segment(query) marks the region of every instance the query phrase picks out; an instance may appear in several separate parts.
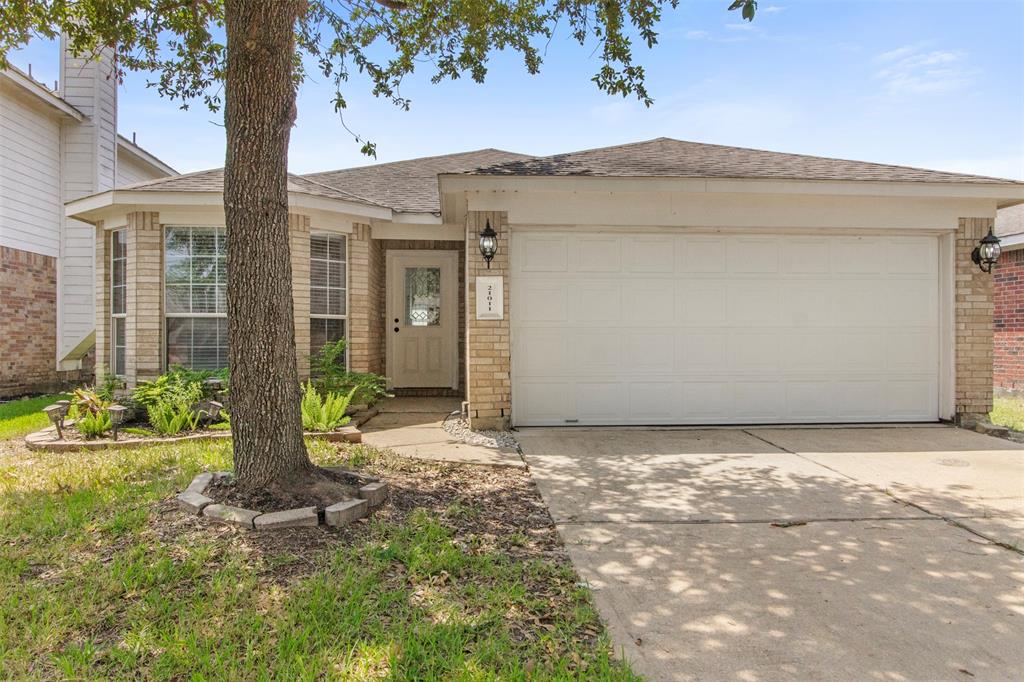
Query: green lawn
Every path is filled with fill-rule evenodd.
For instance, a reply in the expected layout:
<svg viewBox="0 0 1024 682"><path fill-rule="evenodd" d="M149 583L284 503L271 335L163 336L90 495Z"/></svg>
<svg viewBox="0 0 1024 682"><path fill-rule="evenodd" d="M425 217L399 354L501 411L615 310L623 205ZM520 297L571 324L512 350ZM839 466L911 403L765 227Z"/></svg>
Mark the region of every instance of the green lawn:
<svg viewBox="0 0 1024 682"><path fill-rule="evenodd" d="M467 474L443 465L410 463L361 446L310 445L316 460L365 467L393 481L394 499L371 520L341 531L310 529L260 534L214 526L180 512L167 500L199 471L229 467L230 444L193 443L131 450L64 454L30 453L19 445L0 450L0 667L8 679L389 679L400 680L637 679L624 665L611 659L611 646L584 588L545 528L514 530L509 519L518 498L536 494L524 472ZM531 553L525 548L546 531L545 551ZM492 498L495 476L510 476L509 482Z"/></svg>
<svg viewBox="0 0 1024 682"><path fill-rule="evenodd" d="M69 395L48 395L39 397L0 403L0 441L24 436L34 431L44 428L49 425L49 420L41 410L48 405L60 399L70 399Z"/></svg>
<svg viewBox="0 0 1024 682"><path fill-rule="evenodd" d="M1016 431L1024 431L1024 398L1000 397L995 397L993 403L993 409L989 415L990 421L994 424L1004 426Z"/></svg>

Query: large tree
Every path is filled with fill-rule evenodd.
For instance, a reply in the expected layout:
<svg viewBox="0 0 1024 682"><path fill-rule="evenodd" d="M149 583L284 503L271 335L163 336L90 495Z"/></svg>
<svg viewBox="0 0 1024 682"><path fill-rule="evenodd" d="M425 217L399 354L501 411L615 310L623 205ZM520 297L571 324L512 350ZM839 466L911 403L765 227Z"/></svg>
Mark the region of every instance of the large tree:
<svg viewBox="0 0 1024 682"><path fill-rule="evenodd" d="M215 111L223 105L226 133L224 204L228 246L228 306L234 460L239 484L246 488L291 488L308 484L318 476L303 445L296 357L288 231L287 160L290 132L296 117L296 94L307 64L313 63L335 83L334 108L343 111L350 75L363 74L372 93L407 109L411 103L401 93L401 82L419 66L430 64L434 83L467 75L482 83L491 53L507 49L520 55L528 74L540 70L544 45L562 31L567 38L599 54L599 68L591 80L610 95L633 96L650 105L643 67L633 61L634 42L654 47L663 10L676 8L679 0L255 0L6 0L0 7L0 66L5 66L7 53L36 37L53 38L64 33L72 50L81 55L114 54L111 77L122 78L126 70L151 72L160 94L187 103L198 99ZM734 0L728 8L752 21L757 0ZM375 155L374 143L356 137L365 153Z"/></svg>

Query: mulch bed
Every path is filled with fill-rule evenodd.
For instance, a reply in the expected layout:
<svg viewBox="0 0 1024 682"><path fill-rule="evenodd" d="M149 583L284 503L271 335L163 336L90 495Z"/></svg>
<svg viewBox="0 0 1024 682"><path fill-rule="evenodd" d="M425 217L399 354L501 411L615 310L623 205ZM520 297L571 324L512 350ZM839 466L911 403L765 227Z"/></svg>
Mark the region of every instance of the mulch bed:
<svg viewBox="0 0 1024 682"><path fill-rule="evenodd" d="M233 478L226 478L212 482L207 488L204 494L218 503L264 512L271 512L308 507L316 507L319 511L339 501L358 498L358 489L361 484L358 478L321 469L318 473L318 479L313 485L297 489L263 490L248 492L239 490Z"/></svg>
<svg viewBox="0 0 1024 682"><path fill-rule="evenodd" d="M499 551L516 560L539 559L562 564L569 562L549 513L527 471L518 468L447 464L408 459L387 454L371 464L358 467L360 473L377 476L391 487L388 501L372 513L373 518L400 525L415 509L421 509L443 521L453 532L456 541L467 552ZM292 555L296 560L287 564L268 562L269 579L285 582L313 571L338 544L352 544L368 537L369 519L365 518L344 527L323 526L262 531L250 531L209 523L208 519L181 513L172 499L160 503L161 522L152 525L152 533L166 541L182 536L222 536L242 546L254 556ZM235 504L212 494L218 502ZM354 446L337 444L340 451ZM260 509L254 502L247 508Z"/></svg>

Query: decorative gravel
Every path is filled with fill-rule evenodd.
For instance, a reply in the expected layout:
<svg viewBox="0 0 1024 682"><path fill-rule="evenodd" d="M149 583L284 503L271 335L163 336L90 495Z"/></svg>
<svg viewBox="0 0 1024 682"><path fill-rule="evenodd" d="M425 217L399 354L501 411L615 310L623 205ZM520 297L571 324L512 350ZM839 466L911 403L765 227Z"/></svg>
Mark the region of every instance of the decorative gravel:
<svg viewBox="0 0 1024 682"><path fill-rule="evenodd" d="M443 423L443 427L453 438L469 444L488 447L503 448L518 450L519 444L511 433L507 431L495 431L491 430L475 431L470 428L468 420L461 417L456 413L452 413Z"/></svg>

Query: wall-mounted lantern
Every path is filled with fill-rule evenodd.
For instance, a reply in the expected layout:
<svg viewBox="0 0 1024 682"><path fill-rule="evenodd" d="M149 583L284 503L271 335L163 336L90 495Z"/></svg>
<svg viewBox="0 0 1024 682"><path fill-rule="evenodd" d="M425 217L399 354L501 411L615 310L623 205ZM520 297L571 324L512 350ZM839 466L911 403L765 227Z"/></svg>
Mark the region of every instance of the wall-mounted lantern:
<svg viewBox="0 0 1024 682"><path fill-rule="evenodd" d="M479 245L480 251L487 264L487 268L490 269L490 264L497 252L498 243L497 240L497 234L490 225L487 219L485 228L479 235Z"/></svg>
<svg viewBox="0 0 1024 682"><path fill-rule="evenodd" d="M994 264L996 263L1001 253L1000 240L993 232L990 227L988 234L980 240L979 245L975 247L971 255L972 260L983 272L990 273Z"/></svg>

